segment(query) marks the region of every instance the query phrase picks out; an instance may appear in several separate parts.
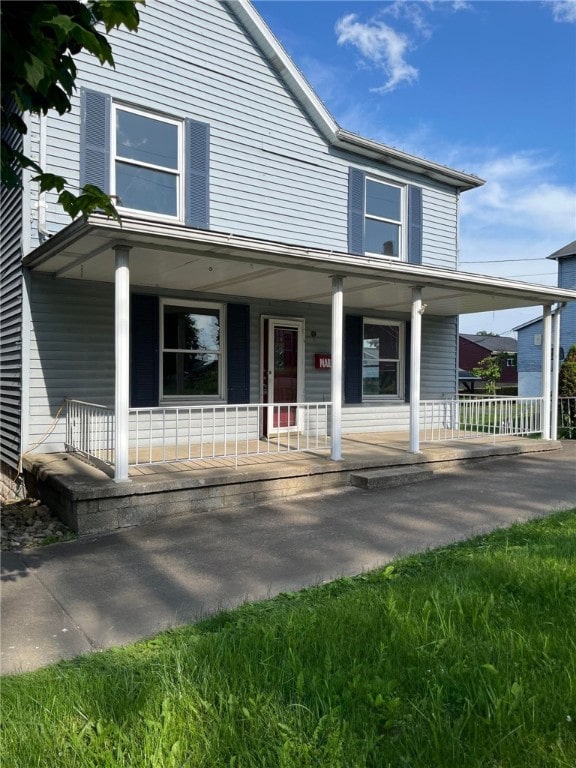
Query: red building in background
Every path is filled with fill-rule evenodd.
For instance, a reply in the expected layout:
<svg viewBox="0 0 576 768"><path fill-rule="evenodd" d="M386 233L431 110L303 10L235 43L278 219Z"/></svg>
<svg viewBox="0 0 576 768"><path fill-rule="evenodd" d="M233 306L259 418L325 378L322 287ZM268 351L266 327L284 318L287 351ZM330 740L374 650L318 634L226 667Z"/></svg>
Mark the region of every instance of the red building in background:
<svg viewBox="0 0 576 768"><path fill-rule="evenodd" d="M501 356L501 378L498 386L517 387L518 383L517 360L517 343L515 338L477 334L459 334L459 368L463 371L470 373L485 358L491 356ZM482 382L476 382L476 389L482 389Z"/></svg>

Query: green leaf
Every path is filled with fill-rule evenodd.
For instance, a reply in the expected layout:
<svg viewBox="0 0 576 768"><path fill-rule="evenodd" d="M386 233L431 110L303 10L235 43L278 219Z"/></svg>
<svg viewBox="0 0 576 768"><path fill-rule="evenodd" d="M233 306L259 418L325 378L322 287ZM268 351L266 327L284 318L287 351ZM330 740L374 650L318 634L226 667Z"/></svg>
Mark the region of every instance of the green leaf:
<svg viewBox="0 0 576 768"><path fill-rule="evenodd" d="M98 14L99 20L103 21L107 32L114 28L123 26L130 31L137 30L139 22L139 14L135 4L138 3L145 5L144 0L136 0L137 3L127 3L122 0L102 0L98 4Z"/></svg>
<svg viewBox="0 0 576 768"><path fill-rule="evenodd" d="M28 53L29 59L24 63L25 71L25 76L27 81L32 87L37 88L46 74L46 67L44 63L32 53Z"/></svg>
<svg viewBox="0 0 576 768"><path fill-rule="evenodd" d="M60 192L65 188L66 182L63 177L53 174L44 172L32 179L39 182L39 190L41 193L55 190L55 191Z"/></svg>

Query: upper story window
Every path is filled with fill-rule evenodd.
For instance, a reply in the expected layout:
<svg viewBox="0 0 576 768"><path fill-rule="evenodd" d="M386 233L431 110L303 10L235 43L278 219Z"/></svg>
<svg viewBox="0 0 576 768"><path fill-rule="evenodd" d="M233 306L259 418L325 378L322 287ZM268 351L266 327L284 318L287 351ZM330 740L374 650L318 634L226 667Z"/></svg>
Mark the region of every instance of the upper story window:
<svg viewBox="0 0 576 768"><path fill-rule="evenodd" d="M178 219L182 219L183 139L182 122L142 112L124 106L114 105L114 127L112 171L112 192L117 196L119 208L149 213Z"/></svg>
<svg viewBox="0 0 576 768"><path fill-rule="evenodd" d="M402 187L368 178L366 182L365 201L365 221L364 248L366 253L398 258L402 257Z"/></svg>
<svg viewBox="0 0 576 768"><path fill-rule="evenodd" d="M351 254L377 256L396 259L413 264L422 264L423 246L423 188L416 185L377 177L351 165L348 170L348 249Z"/></svg>

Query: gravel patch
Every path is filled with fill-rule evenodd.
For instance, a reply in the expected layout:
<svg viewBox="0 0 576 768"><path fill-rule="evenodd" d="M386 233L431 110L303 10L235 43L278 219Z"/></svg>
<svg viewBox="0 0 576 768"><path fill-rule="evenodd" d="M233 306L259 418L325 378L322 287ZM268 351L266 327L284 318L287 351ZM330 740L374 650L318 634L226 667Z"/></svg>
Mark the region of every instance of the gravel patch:
<svg viewBox="0 0 576 768"><path fill-rule="evenodd" d="M76 536L60 520L50 513L50 509L39 500L29 499L19 500L3 501L2 506L0 537L1 550L18 550L45 545L72 538Z"/></svg>

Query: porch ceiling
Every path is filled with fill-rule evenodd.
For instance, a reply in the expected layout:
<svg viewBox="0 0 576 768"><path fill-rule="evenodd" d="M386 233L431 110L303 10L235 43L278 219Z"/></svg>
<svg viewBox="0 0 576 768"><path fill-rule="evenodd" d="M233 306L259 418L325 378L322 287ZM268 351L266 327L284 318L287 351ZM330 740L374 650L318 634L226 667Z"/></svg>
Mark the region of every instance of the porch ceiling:
<svg viewBox="0 0 576 768"><path fill-rule="evenodd" d="M576 299L576 292L496 278L323 250L288 245L229 234L192 230L178 225L123 218L122 227L97 214L86 221L76 221L47 241L25 258L24 264L32 269L55 277L104 282L114 282L115 244L130 245L130 283L135 286L264 299L297 301L328 305L331 301L331 275L344 276L344 305L366 310L375 309L399 312L410 312L412 286L421 286L427 314L452 315L526 307Z"/></svg>

